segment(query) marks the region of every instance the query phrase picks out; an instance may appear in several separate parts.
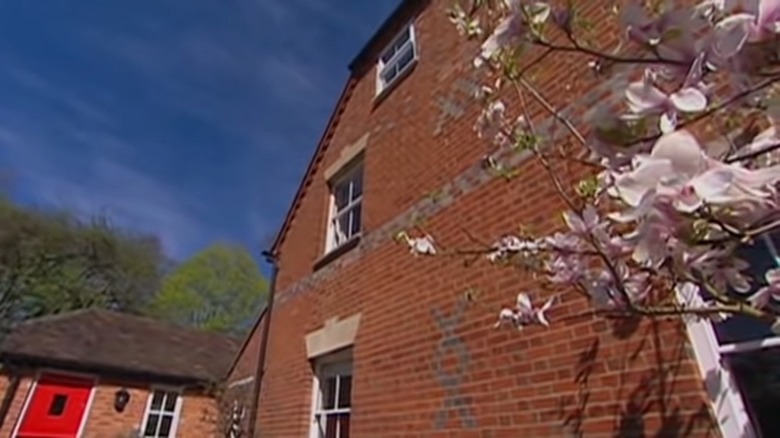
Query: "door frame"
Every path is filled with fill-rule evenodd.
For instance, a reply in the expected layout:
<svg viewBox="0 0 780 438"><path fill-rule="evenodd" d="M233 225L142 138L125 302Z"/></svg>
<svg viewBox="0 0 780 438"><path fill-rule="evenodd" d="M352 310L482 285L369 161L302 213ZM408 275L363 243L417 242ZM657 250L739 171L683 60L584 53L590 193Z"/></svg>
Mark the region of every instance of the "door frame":
<svg viewBox="0 0 780 438"><path fill-rule="evenodd" d="M36 370L35 375L35 379L28 389L22 408L16 420L16 423L12 431L11 438L16 438L27 410L30 402L35 393L38 383L42 376L49 375L58 375L66 377L73 377L92 381L92 384L85 408L77 433L78 438L82 437L90 414L95 394L99 381L98 376L92 374L77 372L60 370L51 368L41 368Z"/></svg>

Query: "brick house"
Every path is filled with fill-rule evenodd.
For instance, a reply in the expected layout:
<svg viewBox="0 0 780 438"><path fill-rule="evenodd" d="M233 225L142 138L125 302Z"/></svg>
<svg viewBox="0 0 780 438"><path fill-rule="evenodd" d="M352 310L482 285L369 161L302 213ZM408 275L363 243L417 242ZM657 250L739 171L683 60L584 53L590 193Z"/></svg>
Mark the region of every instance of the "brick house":
<svg viewBox="0 0 780 438"><path fill-rule="evenodd" d="M221 335L181 328L150 319L102 310L84 310L29 321L16 328L0 346L0 437L119 438L142 437L213 437L219 420L214 387L224 378L239 347L235 340Z"/></svg>
<svg viewBox="0 0 780 438"><path fill-rule="evenodd" d="M468 247L473 239L488 242L523 223L542 233L558 228L563 207L540 165L523 155L513 157L521 177L509 183L488 173L481 162L486 150L471 128L479 110L469 97L479 82L470 66L477 46L464 43L447 18L448 0L404 0L350 65L350 74L270 253L275 267L271 304L248 342L255 346L238 359L246 373L229 378L231 384L244 384L244 401L259 393L259 407L250 413L247 428L262 437L369 437L726 436L780 436L766 409L779 395L772 385L754 381L772 360L767 327L752 327L737 318L732 326L674 320L652 320L618 323L579 315L589 307L583 299L565 299L549 316L556 321L550 328L517 332L491 329L499 308L525 289L538 301L552 294L516 272L479 262L467 268L457 259L412 257L392 236L421 222L442 245ZM557 109L585 119L599 101L620 99L629 74L619 73L610 81L594 77L585 58L550 56L530 50L523 60L536 84ZM580 2L578 13L603 26L598 36L605 42L615 42L617 30L608 28L611 1ZM540 108L531 108L539 130L550 134L555 122ZM758 266L774 262L768 240L752 254ZM567 168L561 178L571 184L585 176L585 169ZM481 291L475 299L465 299L464 291L473 287Z"/></svg>

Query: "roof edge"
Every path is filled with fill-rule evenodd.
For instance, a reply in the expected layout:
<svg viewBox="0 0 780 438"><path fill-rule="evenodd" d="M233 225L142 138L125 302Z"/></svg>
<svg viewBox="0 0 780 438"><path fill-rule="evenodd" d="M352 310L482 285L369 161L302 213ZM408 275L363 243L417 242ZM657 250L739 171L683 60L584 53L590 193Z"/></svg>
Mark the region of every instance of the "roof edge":
<svg viewBox="0 0 780 438"><path fill-rule="evenodd" d="M26 366L34 368L47 367L69 371L99 374L105 374L110 377L134 381L141 380L158 383L183 384L197 385L205 387L220 383L219 379L185 375L159 373L150 371L138 370L123 367L71 360L55 359L26 354L3 352L0 356L0 363L6 366Z"/></svg>
<svg viewBox="0 0 780 438"><path fill-rule="evenodd" d="M224 375L223 380L228 379L238 363L260 324L266 314L269 306L265 304L252 325L240 347L237 351L233 360Z"/></svg>
<svg viewBox="0 0 780 438"><path fill-rule="evenodd" d="M358 77L356 73L357 68L372 52L389 28L399 21L399 18L407 13L408 8L424 9L432 0L403 0L389 15L349 65L350 74L344 86L341 94L337 102L303 176L282 224L270 248L271 253L277 253L285 237L307 185L317 164L328 144L333 131L338 124L339 117L350 96Z"/></svg>
<svg viewBox="0 0 780 438"><path fill-rule="evenodd" d="M331 115L327 123L324 131L310 160L282 224L271 246L270 250L273 254L277 253L282 243L301 200L305 192L305 189L315 170L319 160L330 141L333 131L337 125L341 114L350 96L356 82L355 77L350 74L344 86Z"/></svg>
<svg viewBox="0 0 780 438"><path fill-rule="evenodd" d="M355 72L365 60L373 51L388 29L398 22L400 18L406 13L407 9L414 6L422 8L428 5L431 0L403 0L380 25L373 35L361 49L356 57L350 62L349 67L350 71Z"/></svg>

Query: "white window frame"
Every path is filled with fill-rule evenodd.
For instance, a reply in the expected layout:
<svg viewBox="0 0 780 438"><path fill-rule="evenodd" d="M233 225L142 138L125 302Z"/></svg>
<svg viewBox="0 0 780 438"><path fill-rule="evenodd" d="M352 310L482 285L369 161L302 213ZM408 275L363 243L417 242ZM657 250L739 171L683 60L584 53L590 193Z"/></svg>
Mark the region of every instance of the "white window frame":
<svg viewBox="0 0 780 438"><path fill-rule="evenodd" d="M757 340L738 342L720 345L712 322L705 318L687 318L686 323L688 335L691 341L701 375L705 380L705 384L714 414L724 437L754 438L759 436L752 422L735 377L726 362L726 355L731 354L744 353L772 347L780 347L780 335ZM777 249L770 240L764 240L770 251L780 267L780 259L777 253ZM695 306L704 304L703 298L697 295L692 298L688 296L688 301ZM677 298L685 300L682 296Z"/></svg>
<svg viewBox="0 0 780 438"><path fill-rule="evenodd" d="M419 57L419 47L417 43L415 28L412 22L404 27L380 53L377 61L376 92L377 97L389 90L403 78L418 61ZM411 46L412 54L412 59L405 65L399 68L397 73L394 78L387 82L383 78L383 74L391 68L395 68L401 57L406 51L409 46ZM409 39L386 63L381 60L389 50L390 51L407 32L410 34Z"/></svg>
<svg viewBox="0 0 780 438"><path fill-rule="evenodd" d="M168 414L168 411L160 410L152 410L152 401L156 392L160 391L168 393L175 393L177 396L176 404L174 408L172 423L170 432L168 438L175 438L177 435L177 431L180 420L183 401L183 388L160 386L154 386L149 389L143 420L139 432L139 437L146 438L145 431L150 415L156 414L161 416L164 414ZM167 393L165 398L162 403L161 410L165 406L167 399Z"/></svg>
<svg viewBox="0 0 780 438"><path fill-rule="evenodd" d="M319 417L325 415L350 414L350 428L352 423L351 412L354 403L351 399L350 407L346 408L321 409L321 403L322 399L321 380L324 377L330 377L334 375L345 376L349 376L353 378L351 391L354 389L354 383L353 364L351 350L347 350L341 353L336 353L317 360L314 367L312 394L311 419L309 438L322 438ZM337 384L334 390L338 400L340 379L337 379Z"/></svg>
<svg viewBox="0 0 780 438"><path fill-rule="evenodd" d="M329 253L360 236L362 232L363 220L364 213L362 204L364 191L364 169L362 155L348 165L345 169L332 179L329 185L329 210L326 237L325 254ZM361 227L353 234L351 220L348 224L348 233L343 240L339 241L336 233L338 220L344 215L348 214L356 208L360 208L360 219ZM349 184L348 202L341 210L337 210L336 201L337 188L345 184ZM353 200L352 193L354 182L358 176L361 180L361 195Z"/></svg>

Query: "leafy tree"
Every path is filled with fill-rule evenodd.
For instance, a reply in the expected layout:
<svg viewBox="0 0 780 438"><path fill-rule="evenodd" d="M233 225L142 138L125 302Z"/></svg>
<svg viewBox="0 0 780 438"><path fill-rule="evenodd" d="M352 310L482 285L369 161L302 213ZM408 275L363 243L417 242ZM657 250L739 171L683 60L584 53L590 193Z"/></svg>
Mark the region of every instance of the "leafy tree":
<svg viewBox="0 0 780 438"><path fill-rule="evenodd" d="M141 312L158 290L165 259L156 238L132 234L116 228L102 217L85 221L66 211L24 208L5 198L0 198L0 329L7 329L19 320L83 308L100 307L135 313Z"/></svg>
<svg viewBox="0 0 780 438"><path fill-rule="evenodd" d="M265 302L268 286L251 255L243 247L220 243L207 248L194 256L176 268L164 279L160 293L156 296L149 309L150 314L161 319L166 319L178 324L233 334L239 334L245 331L248 323L255 316L261 305Z"/></svg>

